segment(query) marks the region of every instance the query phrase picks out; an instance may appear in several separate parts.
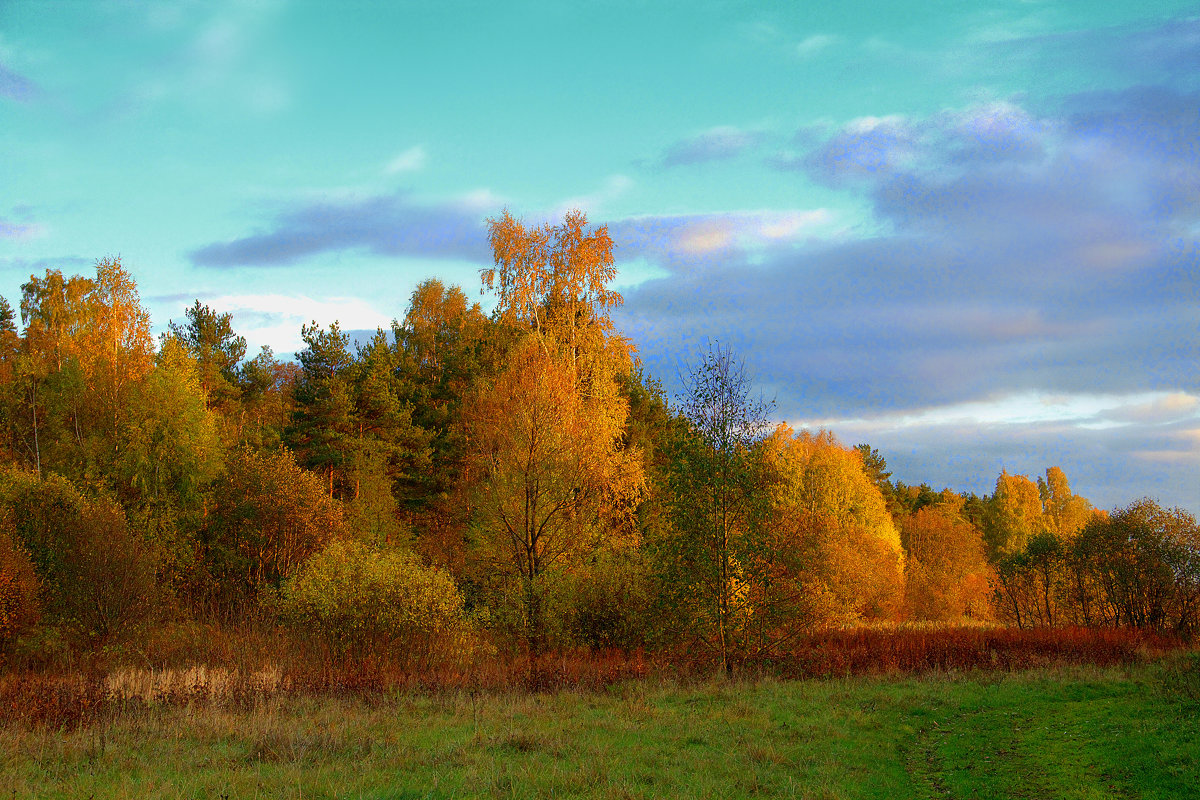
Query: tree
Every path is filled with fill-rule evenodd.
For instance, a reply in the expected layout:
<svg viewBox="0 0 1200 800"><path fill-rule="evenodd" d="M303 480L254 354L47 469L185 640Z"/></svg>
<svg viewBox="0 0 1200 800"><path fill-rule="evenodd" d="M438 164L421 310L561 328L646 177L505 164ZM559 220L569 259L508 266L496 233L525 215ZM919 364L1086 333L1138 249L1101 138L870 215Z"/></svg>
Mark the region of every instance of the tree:
<svg viewBox="0 0 1200 800"><path fill-rule="evenodd" d="M978 619L990 617L990 596L993 571L986 559L986 551L980 531L952 510L941 506L928 506L901 520L901 532L906 554L906 608L913 618L927 620L956 620L966 617Z"/></svg>
<svg viewBox="0 0 1200 800"><path fill-rule="evenodd" d="M276 450L282 445L286 428L291 420L294 409L294 389L300 377L300 366L291 362L279 362L270 347L264 346L255 358L243 362L239 370L238 379L241 395L241 414L238 426L241 444L256 450Z"/></svg>
<svg viewBox="0 0 1200 800"><path fill-rule="evenodd" d="M232 313L218 313L198 300L186 311L186 324L169 323L170 334L179 340L196 361L200 385L204 393L206 404L209 408L224 408L238 396L239 365L246 353L246 340L232 331Z"/></svg>
<svg viewBox="0 0 1200 800"><path fill-rule="evenodd" d="M1200 627L1200 528L1192 515L1180 509L1164 509L1149 499L1142 499L1105 517L1093 517L1073 543L1078 562L1089 567L1094 577L1090 583L1097 591L1092 605L1111 609L1108 623L1171 631L1192 636Z"/></svg>
<svg viewBox="0 0 1200 800"><path fill-rule="evenodd" d="M640 453L621 442L629 407L619 391L619 378L630 370L629 342L614 333L607 309L621 299L606 286L615 275L611 241L604 227L587 233L585 215L570 211L561 225L528 230L507 212L488 223L496 266L482 271L483 286L497 293L497 317L517 334L503 367L493 380L482 380L475 393L468 428L474 451L476 520L484 538L480 550L499 572L519 579L522 624L532 657L545 645L544 599L547 576L559 571L592 546L599 535L628 527L643 481Z"/></svg>
<svg viewBox="0 0 1200 800"><path fill-rule="evenodd" d="M561 224L527 228L505 209L501 217L488 220L489 238L496 266L482 270L483 286L497 293L497 312L503 321L529 324L539 334L546 334L546 344L563 344L573 364L580 350L595 350L595 336L607 336L613 329L608 309L623 302L620 294L607 288L617 274L612 253L613 243L605 225L588 232L586 215L578 210L569 211Z"/></svg>
<svg viewBox="0 0 1200 800"><path fill-rule="evenodd" d="M878 450L865 443L860 443L853 448L859 453L864 470L871 480L879 490L887 505L889 512L895 513L900 507L894 495L895 488L890 480L892 473L887 470L887 464L885 459Z"/></svg>
<svg viewBox="0 0 1200 800"><path fill-rule="evenodd" d="M211 577L209 585L219 603L232 610L244 601L254 599L263 587L277 587L309 557L343 533L342 513L337 503L324 492L320 481L315 475L300 468L289 451L260 454L241 450L230 459L225 472L213 486L213 508L205 528L202 559Z"/></svg>
<svg viewBox="0 0 1200 800"><path fill-rule="evenodd" d="M802 572L792 577L808 596L804 606L810 626L890 616L897 611L904 593L904 559L899 536L878 487L864 469L858 451L846 449L827 431L794 433L782 424L765 443L765 458L772 474L767 524L780 530L775 536L777 546L807 554L797 566Z"/></svg>
<svg viewBox="0 0 1200 800"><path fill-rule="evenodd" d="M476 522L484 535L483 556L497 575L513 575L519 580L522 623L531 654L537 656L545 644L544 596L546 575L566 569L580 554L593 548L607 529L606 520L633 507L643 481L639 452L620 446L627 410L614 385L607 396L584 397L575 389L574 372L566 359L546 352L540 337L533 333L510 353L507 367L490 386L483 387L474 399L470 432L476 451L475 467L481 475L475 500Z"/></svg>
<svg viewBox="0 0 1200 800"><path fill-rule="evenodd" d="M1036 484L1025 475L1011 475L1003 470L997 479L995 491L988 505L984 526L984 537L989 549L989 555L994 560L1023 551L1033 537L1045 531L1045 525L1042 515L1042 501Z"/></svg>
<svg viewBox="0 0 1200 800"><path fill-rule="evenodd" d="M1061 541L1071 541L1096 512L1086 498L1072 494L1065 474L1060 467L1051 467L1046 470L1045 477L1038 480L1039 490L1043 503L1044 524L1049 531Z"/></svg>
<svg viewBox="0 0 1200 800"><path fill-rule="evenodd" d="M51 475L45 479L16 470L0 473L0 522L10 520L9 534L30 558L43 590L45 610L66 629L87 639L105 639L148 617L157 605L158 593L155 578L160 552L130 527L123 509L109 498L88 498L61 476Z"/></svg>
<svg viewBox="0 0 1200 800"><path fill-rule="evenodd" d="M330 498L335 496L335 476L340 475L348 463L355 438L355 425L350 370L352 358L348 350L348 339L335 321L326 331L314 323L302 327L302 337L307 347L296 354L301 370L294 392L295 408L286 439L306 468L324 473Z"/></svg>
<svg viewBox="0 0 1200 800"><path fill-rule="evenodd" d="M741 587L744 579L743 566L737 556L742 542L746 541L753 516L751 505L764 482L758 447L767 429L770 404L754 396L744 362L717 342L701 353L698 362L690 369L679 408L689 424L689 433L680 440L671 474L671 507L675 530L662 553L663 562L671 573L664 584L675 587L675 600L704 641L718 654L723 671L733 671L733 655L738 651L737 636L748 609Z"/></svg>

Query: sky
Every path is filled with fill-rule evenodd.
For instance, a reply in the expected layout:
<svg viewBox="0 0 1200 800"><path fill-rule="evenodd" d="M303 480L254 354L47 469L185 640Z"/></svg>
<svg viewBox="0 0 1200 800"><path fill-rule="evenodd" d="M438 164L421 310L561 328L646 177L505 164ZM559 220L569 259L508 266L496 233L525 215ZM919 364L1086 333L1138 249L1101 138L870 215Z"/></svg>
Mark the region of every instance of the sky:
<svg viewBox="0 0 1200 800"><path fill-rule="evenodd" d="M176 2L0 0L0 293L16 305L31 273L91 274L97 258L120 256L159 332L196 300L232 315L252 354L265 345L291 358L307 321L367 332L403 316L416 283L435 276L481 301L479 270L490 263L485 221L505 209L534 225L579 208L614 238L623 304L614 317L670 397L708 342L734 348L781 420L795 427L828 427L848 446L866 441L886 458L896 480L990 494L1001 471L1034 476L1062 466L1075 492L1108 509L1145 497L1200 513L1200 267L1200 4L1146 0L777 3L723 2Z"/></svg>

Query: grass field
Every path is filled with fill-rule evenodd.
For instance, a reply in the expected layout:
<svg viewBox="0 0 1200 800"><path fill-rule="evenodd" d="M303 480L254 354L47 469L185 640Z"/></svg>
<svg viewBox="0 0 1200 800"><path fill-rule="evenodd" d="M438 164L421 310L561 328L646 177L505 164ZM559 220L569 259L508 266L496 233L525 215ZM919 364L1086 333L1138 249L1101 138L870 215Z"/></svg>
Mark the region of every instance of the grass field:
<svg viewBox="0 0 1200 800"><path fill-rule="evenodd" d="M558 798L739 798L1193 798L1200 795L1200 707L1192 691L1175 692L1162 663L1128 667L1064 667L1012 673L935 674L793 681L720 681L688 685L648 680L624 682L600 692L395 694L391 696L274 697L242 710L205 705L132 706L70 731L10 724L0 729L0 798L465 798Z"/></svg>
<svg viewBox="0 0 1200 800"><path fill-rule="evenodd" d="M276 697L239 711L206 705L131 707L69 732L11 723L0 729L0 798L283 798L596 797L1015 798L1200 797L1200 708L1192 685L1177 686L1200 661L1177 656L1163 664L1105 667L1074 666L1032 671L691 684L632 680L598 692Z"/></svg>

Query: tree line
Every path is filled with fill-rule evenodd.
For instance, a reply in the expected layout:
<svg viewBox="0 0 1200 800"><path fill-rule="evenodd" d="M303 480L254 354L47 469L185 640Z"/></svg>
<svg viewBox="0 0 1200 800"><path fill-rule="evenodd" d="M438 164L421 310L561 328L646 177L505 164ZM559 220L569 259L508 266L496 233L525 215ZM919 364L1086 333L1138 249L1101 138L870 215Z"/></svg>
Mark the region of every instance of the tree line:
<svg viewBox="0 0 1200 800"><path fill-rule="evenodd" d="M884 458L867 444L846 448L831 433L776 426L736 354L716 343L696 354L683 395L669 400L612 322L613 241L573 211L559 223L528 226L506 213L488 221L495 265L481 273L495 309L488 315L459 288L429 279L416 286L404 315L354 348L338 324L302 326L303 347L292 362L264 348L251 359L228 314L196 302L155 342L133 280L117 258L98 261L94 276L34 275L23 286L18 314L0 297L0 627L0 651L12 653L92 648L194 619L276 625L340 653L417 651L466 633L534 655L561 647L683 648L708 652L727 669L742 660L772 657L812 630L870 620L992 620L1019 626L1124 625L1194 633L1200 601L1200 534L1191 516L1143 500L1107 515L1071 491L1063 470L1052 467L1036 480L1002 472L988 497L893 482Z"/></svg>

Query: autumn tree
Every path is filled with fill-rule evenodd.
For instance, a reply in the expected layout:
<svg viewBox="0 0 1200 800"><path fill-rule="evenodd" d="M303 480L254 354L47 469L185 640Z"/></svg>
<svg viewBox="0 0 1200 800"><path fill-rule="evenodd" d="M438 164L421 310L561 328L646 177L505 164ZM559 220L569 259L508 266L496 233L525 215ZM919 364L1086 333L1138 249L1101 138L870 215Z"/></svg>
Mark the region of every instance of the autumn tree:
<svg viewBox="0 0 1200 800"><path fill-rule="evenodd" d="M300 468L290 451L271 453L237 452L231 457L224 473L213 486L213 507L204 529L201 561L210 577L209 589L215 601L229 611L254 598L263 587L277 587L307 559L333 539L343 535L342 513L337 503L326 494L320 478Z"/></svg>
<svg viewBox="0 0 1200 800"><path fill-rule="evenodd" d="M1046 530L1042 515L1042 500L1036 484L1024 475L1014 475L1003 471L997 479L994 493L988 505L984 526L984 536L993 560L1023 551L1032 538Z"/></svg>
<svg viewBox="0 0 1200 800"><path fill-rule="evenodd" d="M755 396L743 361L718 343L709 346L689 372L680 408L688 424L687 434L680 438L671 472L672 535L659 547L659 559L668 572L664 585L669 588L673 602L702 641L718 655L723 670L732 671L734 658L741 653L740 635L750 610L744 586L746 558L739 558L749 538L753 516L752 504L764 484L758 447L766 431L770 404Z"/></svg>
<svg viewBox="0 0 1200 800"><path fill-rule="evenodd" d="M1095 514L1095 510L1087 499L1072 493L1064 471L1059 467L1048 467L1044 478L1038 478L1039 494L1042 500L1044 524L1048 531L1061 541L1070 541L1090 520Z"/></svg>
<svg viewBox="0 0 1200 800"><path fill-rule="evenodd" d="M828 432L794 431L781 425L766 442L766 458L773 475L767 525L776 529L776 547L805 554L788 580L803 588L803 603L796 604L797 611L803 609L807 624L819 625L893 616L899 608L904 592L904 559L899 536L879 490L863 465L859 451L845 448Z"/></svg>
<svg viewBox="0 0 1200 800"><path fill-rule="evenodd" d="M503 321L527 325L544 338L547 348L552 344L568 357L574 367L579 356L604 350L613 328L608 309L622 304L621 294L607 288L617 275L613 257L613 244L606 225L587 231L587 216L578 210L569 211L561 224L527 227L505 210L499 218L489 219L489 238L496 265L482 271L483 285L497 295L497 311Z"/></svg>
<svg viewBox="0 0 1200 800"><path fill-rule="evenodd" d="M976 619L991 617L990 600L993 571L986 558L986 550L980 531L960 516L952 506L936 505L925 507L901 520L901 535L906 554L905 568L906 582L905 608L913 618L924 620L957 620L965 617Z"/></svg>
<svg viewBox="0 0 1200 800"><path fill-rule="evenodd" d="M623 446L622 435L628 410L616 377L629 371L629 344L614 332L606 310L620 299L605 287L613 276L611 242L604 227L588 233L582 213L570 212L562 225L527 229L506 212L489 223L496 267L483 271L483 286L497 292L497 316L521 334L500 373L491 381L484 380L475 392L468 428L474 451L473 465L479 477L475 497L477 526L483 535L479 552L500 575L510 575L519 583L521 625L532 656L536 656L546 643L545 582L594 545L598 537L620 527L622 513L631 511L643 481L639 452Z"/></svg>

